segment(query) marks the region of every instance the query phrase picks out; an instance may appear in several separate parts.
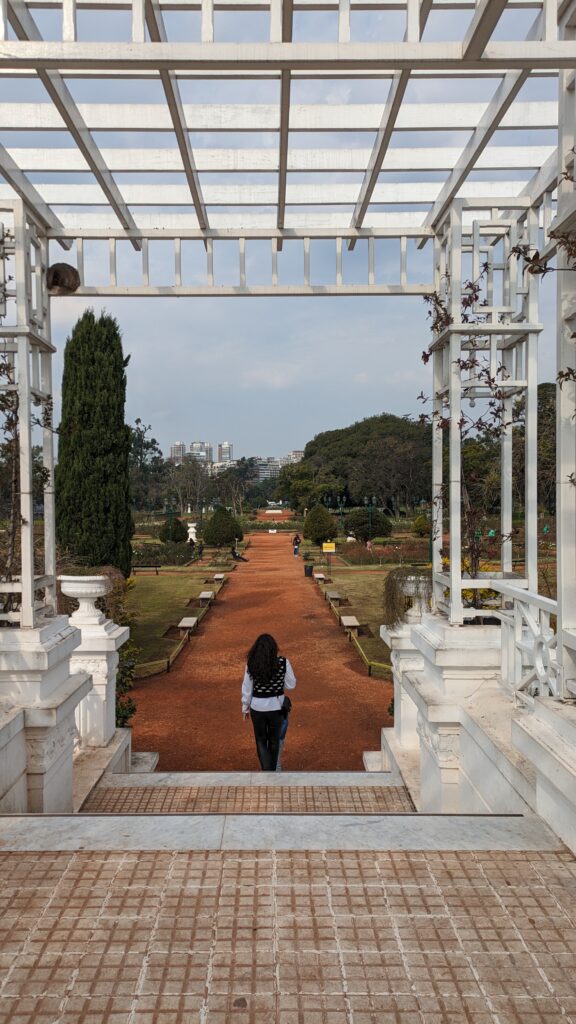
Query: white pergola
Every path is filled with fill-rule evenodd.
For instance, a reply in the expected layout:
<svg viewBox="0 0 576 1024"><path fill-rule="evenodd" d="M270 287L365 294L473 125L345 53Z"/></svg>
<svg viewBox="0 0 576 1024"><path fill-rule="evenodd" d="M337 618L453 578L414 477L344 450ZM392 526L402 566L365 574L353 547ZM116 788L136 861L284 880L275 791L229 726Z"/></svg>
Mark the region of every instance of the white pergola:
<svg viewBox="0 0 576 1024"><path fill-rule="evenodd" d="M18 391L21 417L22 565L19 578L0 581L0 591L22 597L2 618L23 630L36 628L55 609L51 429L42 425L44 456L49 475L45 498L45 563L40 570L34 558L31 448L39 406L50 407L50 324L46 266L58 259L78 267L83 296L366 295L442 295L453 322L433 338L435 609L456 626L477 614L464 606L463 591L489 588L500 593L504 680L513 690L576 696L576 434L574 381L558 390L558 601L538 595L536 423L537 404L538 283L511 250L523 245L555 258L557 234L576 232L574 165L576 0L92 0L0 0L0 216L4 222L0 252L1 339L14 372L4 385ZM512 507L512 427L502 431L501 544L499 566L472 579L463 570L461 531L461 440L459 422L463 403L489 401L496 386L507 416L517 398L525 399L525 573L513 572ZM574 366L575 287L571 273L558 273L558 372ZM462 318L463 281L482 277L481 295L471 323ZM320 239L332 246L332 281L317 284L315 254ZM300 250L300 281L285 284L281 263L289 243ZM236 282L220 284L217 260L226 247L237 263ZM465 362L474 351L495 380L491 391ZM449 420L449 480L442 481L442 420ZM255 272L251 254L256 243L269 247L268 270ZM442 504L448 494L450 552L442 551ZM347 271L354 250L355 282ZM103 274L102 242L108 253Z"/></svg>

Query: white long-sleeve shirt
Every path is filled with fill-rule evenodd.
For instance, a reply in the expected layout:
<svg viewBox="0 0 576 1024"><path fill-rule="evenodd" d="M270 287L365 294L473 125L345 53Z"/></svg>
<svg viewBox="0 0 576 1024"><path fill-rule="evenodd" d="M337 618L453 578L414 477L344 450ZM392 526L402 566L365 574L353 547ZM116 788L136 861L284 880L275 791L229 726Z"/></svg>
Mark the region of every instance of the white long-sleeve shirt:
<svg viewBox="0 0 576 1024"><path fill-rule="evenodd" d="M284 696L276 697L253 697L253 681L246 665L242 686L242 711L245 715L251 708L257 711L269 711L280 710L284 701ZM286 658L286 672L284 682L284 689L289 690L294 689L296 685L296 679L290 662Z"/></svg>

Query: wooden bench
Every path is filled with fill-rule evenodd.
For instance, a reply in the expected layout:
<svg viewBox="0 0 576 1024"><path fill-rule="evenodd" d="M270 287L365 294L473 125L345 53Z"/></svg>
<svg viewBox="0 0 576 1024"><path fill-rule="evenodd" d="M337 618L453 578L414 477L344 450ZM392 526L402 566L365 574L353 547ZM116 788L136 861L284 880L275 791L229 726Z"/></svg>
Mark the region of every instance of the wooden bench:
<svg viewBox="0 0 576 1024"><path fill-rule="evenodd" d="M180 631L181 635L192 632L196 628L198 620L197 617L184 617L178 624L178 628Z"/></svg>
<svg viewBox="0 0 576 1024"><path fill-rule="evenodd" d="M313 576L316 581L319 585L323 584L325 581L325 574L321 573L313 573Z"/></svg>
<svg viewBox="0 0 576 1024"><path fill-rule="evenodd" d="M199 594L199 601L201 606L205 606L210 604L214 599L214 591L210 590L211 591L204 591Z"/></svg>
<svg viewBox="0 0 576 1024"><path fill-rule="evenodd" d="M224 584L226 577L224 573L215 573L213 579L215 583L219 583Z"/></svg>
<svg viewBox="0 0 576 1024"><path fill-rule="evenodd" d="M161 566L157 564L152 565L142 565L132 566L132 573L134 574L139 571L148 571L154 569L156 575L159 575L159 571Z"/></svg>
<svg viewBox="0 0 576 1024"><path fill-rule="evenodd" d="M340 622L348 634L357 636L360 626L358 619L354 616L348 616L342 615L340 618Z"/></svg>
<svg viewBox="0 0 576 1024"><path fill-rule="evenodd" d="M343 599L342 595L338 592L334 590L327 590L325 593L325 598L334 604L339 604Z"/></svg>

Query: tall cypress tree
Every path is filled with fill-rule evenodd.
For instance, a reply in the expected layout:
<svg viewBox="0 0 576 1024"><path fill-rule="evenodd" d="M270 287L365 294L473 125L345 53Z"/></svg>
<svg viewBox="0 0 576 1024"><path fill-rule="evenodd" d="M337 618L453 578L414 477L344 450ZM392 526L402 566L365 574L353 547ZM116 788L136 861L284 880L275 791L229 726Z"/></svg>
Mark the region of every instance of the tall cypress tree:
<svg viewBox="0 0 576 1024"><path fill-rule="evenodd" d="M133 531L130 504L128 463L130 444L130 428L125 424L126 366L129 360L124 358L119 327L114 317L102 314L97 320L92 310L87 310L77 322L65 347L62 395L62 417L59 432L59 454L56 472L56 532L60 546L92 566L110 564L129 575L131 563L131 536Z"/></svg>

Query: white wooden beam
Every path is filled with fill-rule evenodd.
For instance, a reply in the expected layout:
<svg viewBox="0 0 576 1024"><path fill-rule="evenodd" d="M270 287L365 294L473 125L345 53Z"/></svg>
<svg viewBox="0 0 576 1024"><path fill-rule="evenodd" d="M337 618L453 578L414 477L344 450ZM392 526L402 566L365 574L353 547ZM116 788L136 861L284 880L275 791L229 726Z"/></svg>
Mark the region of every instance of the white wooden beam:
<svg viewBox="0 0 576 1024"><path fill-rule="evenodd" d="M38 68L38 75L58 112L85 158L122 225L127 229L133 231L136 227L132 217L124 203L112 176L108 170L70 92L58 71L44 71ZM9 20L19 40L16 46L43 46L40 33L23 0L9 0L8 12ZM132 243L135 249L139 248L138 239L133 238ZM76 43L72 49L81 44ZM71 48L68 42L65 47ZM35 42L29 43L30 38Z"/></svg>
<svg viewBox="0 0 576 1024"><path fill-rule="evenodd" d="M463 44L463 58L468 59L474 59L480 57L484 50L507 5L507 0L479 0L474 16L465 36Z"/></svg>
<svg viewBox="0 0 576 1024"><path fill-rule="evenodd" d="M388 95L385 108L362 184L351 222L353 228L361 226L370 202L393 133L409 82L410 72L404 71L394 77ZM421 37L432 6L432 0L424 0L420 6L419 17L415 19L416 6L412 4L407 13L407 26L405 38L415 42L416 29Z"/></svg>
<svg viewBox="0 0 576 1024"><path fill-rule="evenodd" d="M278 132L280 126L279 107L274 104L204 104L200 105L184 104L186 128L198 132ZM383 110L383 104L291 104L290 131L307 132L377 132L380 126ZM164 104L91 103L76 105L88 129L102 131L171 132L173 128L169 112ZM398 114L396 131L473 131L490 107L488 103L405 103ZM0 120L3 130L26 130L63 131L66 123L50 103L0 103ZM555 101L516 102L503 118L501 128L518 130L555 129L558 123L558 107Z"/></svg>
<svg viewBox="0 0 576 1024"><path fill-rule="evenodd" d="M238 213L214 213L211 217L210 237L230 238L249 237L271 238L281 236L277 230L275 212L270 210L264 213L243 210ZM346 238L350 236L349 215L335 211L293 213L288 209L282 237L286 239L308 237L330 238L340 236ZM432 229L423 227L424 212L399 210L372 214L370 227L361 229L361 236L390 237L397 238L404 234L418 239L433 237ZM89 213L63 209L60 216L65 228L64 237L83 238L126 237L112 212ZM194 213L187 214L162 212L162 225L160 229L158 214L136 210L134 215L137 225L137 235L145 234L149 237L203 237Z"/></svg>
<svg viewBox="0 0 576 1024"><path fill-rule="evenodd" d="M30 182L6 149L0 143L0 174L8 184L26 204L44 227L49 228L53 233L57 234L59 230L63 229L63 225L55 215L37 190Z"/></svg>
<svg viewBox="0 0 576 1024"><path fill-rule="evenodd" d="M274 173L278 171L278 151L274 149L199 149L194 153L197 171L230 174L251 172L260 173ZM308 149L290 148L286 167L290 171L317 173L326 172L359 172L365 169L371 154L369 149L344 148L338 149ZM111 172L166 172L182 173L182 164L178 148L169 149L120 147L116 149L102 148L101 154ZM385 171L390 172L452 170L462 153L462 147L431 147L389 148L385 160ZM556 149L552 146L489 146L479 156L474 168L496 170L539 169L556 160ZM20 148L9 146L7 151L19 168L25 172L90 171L86 162L79 150L67 148Z"/></svg>
<svg viewBox="0 0 576 1024"><path fill-rule="evenodd" d="M435 227L442 221L480 154L488 144L495 130L500 127L503 115L513 102L528 76L526 71L506 75L457 163L440 193L431 212L426 217L426 225Z"/></svg>
<svg viewBox="0 0 576 1024"><path fill-rule="evenodd" d="M74 69L83 69L91 74L118 70L140 72L165 70L232 73L236 79L248 71L279 72L286 70L303 73L318 72L362 73L422 70L441 74L445 71L469 71L544 70L573 69L576 64L576 43L570 40L535 42L523 41L489 42L480 58L465 59L462 55L462 42L394 42L335 44L331 43L213 43L208 47L200 43L164 43L160 44L112 42L105 43L79 42L73 47L59 41L8 41L3 42L0 58L0 67L64 72ZM14 4L28 12L23 0L13 0Z"/></svg>
<svg viewBox="0 0 576 1024"><path fill-rule="evenodd" d="M288 149L290 120L290 108L291 78L289 69L281 72L280 93L280 116L279 139L277 207L277 226L280 231L284 227L286 198ZM282 0L282 42L291 42L293 27L293 0ZM281 248L281 238L278 247Z"/></svg>
<svg viewBox="0 0 576 1024"><path fill-rule="evenodd" d="M268 11L270 7L270 0L215 0L215 10L224 11ZM387 11L404 11L406 7L406 0L363 0L356 5L360 10ZM130 10L132 0L77 0L78 8L97 9ZM295 10L326 11L338 12L339 8L339 0L295 0ZM474 11L478 0L434 0L434 9L449 11ZM202 0L160 0L160 6L166 10L189 11L202 11ZM508 0L508 8L522 10L532 9L539 10L543 0ZM63 0L28 0L27 5L31 9L37 8L46 9L60 9ZM562 0L559 11L568 6L571 0Z"/></svg>
<svg viewBox="0 0 576 1024"><path fill-rule="evenodd" d="M178 146L191 197L193 202L200 227L208 228L208 218L188 132L186 127L184 110L177 78L172 71L159 71ZM165 42L167 38L162 13L157 4L157 0L146 0L145 7L146 22L151 40L156 43Z"/></svg>
<svg viewBox="0 0 576 1024"><path fill-rule="evenodd" d="M311 184L287 185L285 206L351 206L358 192L355 184ZM262 185L255 189L253 185L206 185L203 198L208 206L275 206L278 188L274 185ZM443 186L441 182L385 182L376 186L373 195L373 204L417 205L435 202ZM127 184L122 186L121 195L124 202L131 207L142 206L187 206L190 197L187 186L164 184ZM46 203L65 206L101 206L105 204L105 196L98 185L38 183L37 191ZM460 198L494 204L496 199L509 199L517 197L524 185L523 181L498 181L493 182L481 181L464 182L459 191ZM9 193L0 186L0 199L9 199Z"/></svg>

